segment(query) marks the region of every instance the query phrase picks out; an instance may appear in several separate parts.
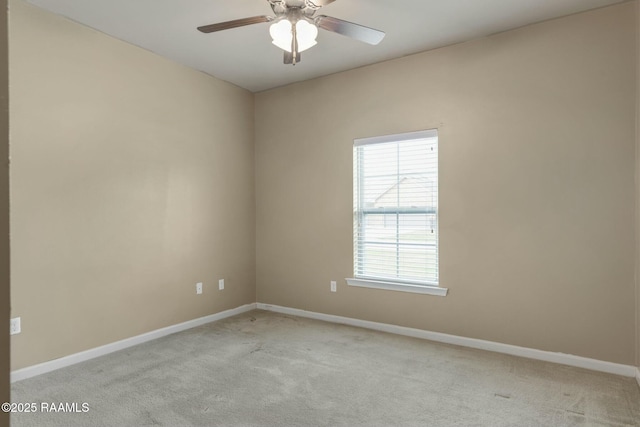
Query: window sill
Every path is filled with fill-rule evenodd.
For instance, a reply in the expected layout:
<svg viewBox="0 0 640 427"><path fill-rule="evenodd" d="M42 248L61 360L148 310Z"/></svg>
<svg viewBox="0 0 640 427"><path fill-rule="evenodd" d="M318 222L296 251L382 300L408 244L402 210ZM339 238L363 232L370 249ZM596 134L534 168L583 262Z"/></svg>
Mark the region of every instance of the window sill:
<svg viewBox="0 0 640 427"><path fill-rule="evenodd" d="M417 285L405 283L400 283L357 278L347 278L346 281L349 286L362 287L397 291L413 293L426 294L440 296L446 296L449 289L431 285Z"/></svg>

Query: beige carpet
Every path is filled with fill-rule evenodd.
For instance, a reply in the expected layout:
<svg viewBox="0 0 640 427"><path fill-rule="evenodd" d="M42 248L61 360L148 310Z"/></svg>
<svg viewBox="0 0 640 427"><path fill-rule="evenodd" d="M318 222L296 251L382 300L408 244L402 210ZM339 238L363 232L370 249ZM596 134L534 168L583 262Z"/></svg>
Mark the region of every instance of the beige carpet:
<svg viewBox="0 0 640 427"><path fill-rule="evenodd" d="M12 402L45 404L74 403L80 412L68 413L58 412L13 414L12 426L339 426L640 426L640 390L634 379L493 353L439 344L417 339L260 311L245 314L179 333L129 349L14 384L12 390ZM82 412L82 403L88 403L88 412Z"/></svg>

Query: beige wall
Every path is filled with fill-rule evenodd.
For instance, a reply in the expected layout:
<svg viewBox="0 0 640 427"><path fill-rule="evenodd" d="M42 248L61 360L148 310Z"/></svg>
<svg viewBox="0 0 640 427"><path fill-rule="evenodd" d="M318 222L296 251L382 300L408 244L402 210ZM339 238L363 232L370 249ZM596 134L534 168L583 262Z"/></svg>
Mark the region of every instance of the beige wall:
<svg viewBox="0 0 640 427"><path fill-rule="evenodd" d="M0 330L7 331L9 326L10 306L10 275L9 270L10 266L9 245L9 172L8 168L9 150L8 84L7 19L6 13L7 5L6 0L0 0ZM9 401L9 377L10 363L9 336L5 331L0 338L0 403ZM9 414L0 412L0 427L9 427Z"/></svg>
<svg viewBox="0 0 640 427"><path fill-rule="evenodd" d="M486 38L256 94L257 299L262 302L506 343L627 364L635 361L634 242L634 230L635 72L635 4L631 2L539 24ZM440 221L441 285L451 289L447 298L350 287L342 279L352 276L352 139L431 128L440 129ZM338 293L329 293L329 280L339 280Z"/></svg>
<svg viewBox="0 0 640 427"><path fill-rule="evenodd" d="M22 317L22 333L12 338L12 368L21 368L255 301L255 232L253 94L19 1L10 0L10 37L12 196L12 316ZM194 283L205 281L205 294L197 297ZM226 278L226 290L217 291L217 279Z"/></svg>

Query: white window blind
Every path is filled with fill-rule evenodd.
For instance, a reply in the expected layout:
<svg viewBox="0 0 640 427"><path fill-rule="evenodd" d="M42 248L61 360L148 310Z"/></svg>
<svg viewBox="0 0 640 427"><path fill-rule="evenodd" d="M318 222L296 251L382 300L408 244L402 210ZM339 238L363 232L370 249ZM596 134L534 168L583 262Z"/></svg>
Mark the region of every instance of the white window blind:
<svg viewBox="0 0 640 427"><path fill-rule="evenodd" d="M436 129L419 132L355 140L354 145L354 272L356 278L378 280L422 286L438 286L438 138Z"/></svg>

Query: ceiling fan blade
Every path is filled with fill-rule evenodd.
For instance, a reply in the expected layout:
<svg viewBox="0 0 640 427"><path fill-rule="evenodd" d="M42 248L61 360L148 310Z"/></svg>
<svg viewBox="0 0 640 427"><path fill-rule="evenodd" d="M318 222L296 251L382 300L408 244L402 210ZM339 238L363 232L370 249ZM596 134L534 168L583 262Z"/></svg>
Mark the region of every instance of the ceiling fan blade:
<svg viewBox="0 0 640 427"><path fill-rule="evenodd" d="M293 64L293 53L291 52L284 51L284 64L290 65ZM301 55L298 51L296 59L296 64L300 62L301 62Z"/></svg>
<svg viewBox="0 0 640 427"><path fill-rule="evenodd" d="M380 43L385 36L384 32L357 24L324 15L320 15L315 20L316 24L321 28L373 45Z"/></svg>
<svg viewBox="0 0 640 427"><path fill-rule="evenodd" d="M311 3L318 7L322 7L334 2L336 0L307 0L309 4L310 3Z"/></svg>
<svg viewBox="0 0 640 427"><path fill-rule="evenodd" d="M257 16L253 17L234 20L203 26L197 28L200 32L207 33L215 32L239 27L260 23L269 22L274 18L267 16L262 16Z"/></svg>

